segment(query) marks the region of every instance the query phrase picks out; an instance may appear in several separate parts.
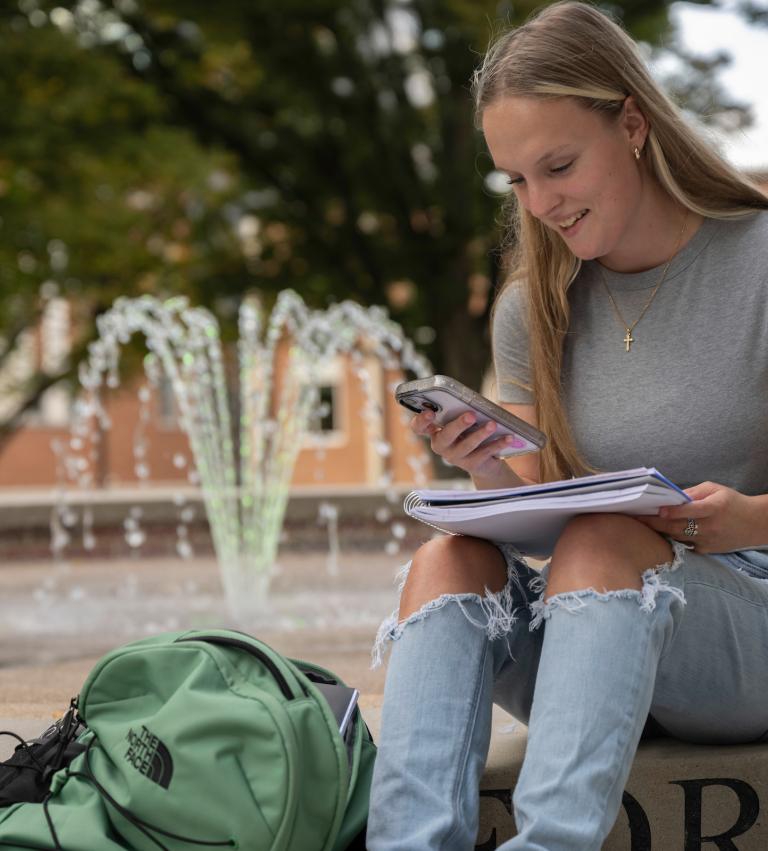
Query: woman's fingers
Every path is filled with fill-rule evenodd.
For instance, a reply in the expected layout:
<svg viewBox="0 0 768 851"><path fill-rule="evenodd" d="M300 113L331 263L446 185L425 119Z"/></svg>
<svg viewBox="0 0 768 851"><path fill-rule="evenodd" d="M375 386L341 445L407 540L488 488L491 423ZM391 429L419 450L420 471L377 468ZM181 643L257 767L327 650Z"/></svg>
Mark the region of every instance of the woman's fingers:
<svg viewBox="0 0 768 851"><path fill-rule="evenodd" d="M465 414L448 423L437 433L432 438L432 449L452 463L468 454L494 431L483 428L476 428L476 417L471 414Z"/></svg>
<svg viewBox="0 0 768 851"><path fill-rule="evenodd" d="M685 492L693 498L692 502L681 505L664 507L659 510L659 516L666 519L692 518L696 519L703 518L722 510L729 497L728 491L725 487L714 485L710 483L705 483L689 489Z"/></svg>
<svg viewBox="0 0 768 851"><path fill-rule="evenodd" d="M415 434L422 436L429 436L439 430L439 426L434 422L435 416L433 411L425 410L413 417L410 423L410 427Z"/></svg>
<svg viewBox="0 0 768 851"><path fill-rule="evenodd" d="M497 430L496 423L490 422L474 430L466 430L447 448L440 453L445 460L470 472L486 463L491 458L497 458L504 448L514 442L514 437L506 435L493 439L493 435ZM437 437L433 442L440 442ZM439 438L444 437L441 432Z"/></svg>
<svg viewBox="0 0 768 851"><path fill-rule="evenodd" d="M715 513L711 503L695 501L681 505L665 507L659 510L659 517L665 520L669 520L673 521L690 518L699 519L707 517Z"/></svg>
<svg viewBox="0 0 768 851"><path fill-rule="evenodd" d="M497 431L497 423L490 421L477 428L477 417L471 413L465 413L440 427L435 421L435 414L429 410L415 415L411 421L411 428L416 434L430 438L431 449L448 463L461 468L470 473L484 464L491 458L498 456L508 444L514 441L513 437L504 436L480 446Z"/></svg>
<svg viewBox="0 0 768 851"><path fill-rule="evenodd" d="M484 463L490 458L502 459L500 453L506 448L515 442L515 438L507 435L491 441L469 453L465 458L466 461L471 461L473 466Z"/></svg>

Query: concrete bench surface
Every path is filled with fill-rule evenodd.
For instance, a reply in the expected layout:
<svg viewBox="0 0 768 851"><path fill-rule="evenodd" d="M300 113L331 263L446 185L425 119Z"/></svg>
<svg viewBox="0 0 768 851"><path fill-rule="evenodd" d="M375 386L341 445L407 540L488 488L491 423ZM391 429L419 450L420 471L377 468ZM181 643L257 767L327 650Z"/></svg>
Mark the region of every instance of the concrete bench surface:
<svg viewBox="0 0 768 851"><path fill-rule="evenodd" d="M662 738L641 742L624 795L624 804L614 827L603 847L603 851L768 851L768 745L702 746ZM525 751L528 729L494 706L493 736L485 773L481 785L480 829L475 851L492 851L515 834L511 797ZM378 733L381 701L372 702L362 710L375 738Z"/></svg>
<svg viewBox="0 0 768 851"><path fill-rule="evenodd" d="M602 851L768 851L768 745L699 746L668 739L655 739L641 743L625 792L623 808ZM491 851L515 834L511 797L525 751L527 729L498 708L494 708L493 736L486 769L481 786L481 818L476 851ZM53 719L53 715L38 718L0 717L0 730L11 730L27 738L36 737ZM361 706L374 738L378 738L381 696L371 695L361 697ZM8 736L0 739L0 759L6 758L16 744Z"/></svg>

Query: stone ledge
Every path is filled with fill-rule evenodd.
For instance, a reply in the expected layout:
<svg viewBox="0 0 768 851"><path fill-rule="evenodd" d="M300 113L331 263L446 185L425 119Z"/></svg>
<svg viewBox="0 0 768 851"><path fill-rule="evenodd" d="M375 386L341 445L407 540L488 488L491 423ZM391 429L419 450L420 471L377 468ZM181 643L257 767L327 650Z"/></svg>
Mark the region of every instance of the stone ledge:
<svg viewBox="0 0 768 851"><path fill-rule="evenodd" d="M714 848L742 851L765 851L768 847L768 818L761 812L768 807L768 745L699 746L668 739L654 739L641 743L625 792L624 806L611 833L603 847L603 851L707 851ZM480 831L475 851L492 851L515 834L511 797L525 751L527 729L495 706L492 741L487 766L481 785ZM364 715L376 739L379 730L380 700L372 699L363 704Z"/></svg>
<svg viewBox="0 0 768 851"><path fill-rule="evenodd" d="M145 488L108 488L91 491L68 490L65 503L75 509L77 521L70 531L72 536L64 554L66 558L112 558L130 556L133 550L126 544L124 522L132 510L141 509L140 523L147 536L140 553L146 556L176 555L177 530L181 509L174 499L184 497L186 508L194 510L194 519L187 524L187 536L196 554L212 554L213 548L200 490L186 486L159 485ZM329 537L327 524L318 520L321 505L332 504L337 512L337 535L344 550L380 551L393 540L392 523L401 525L399 544L403 551L412 552L435 531L403 513L402 503L411 486L398 484L386 490L373 487L336 486L292 488L287 506L280 541L280 552L328 551ZM0 558L3 562L51 557L51 519L53 510L62 504L63 497L52 488L0 489ZM95 548L88 550L82 545L81 510L86 507L91 511ZM376 519L380 509L386 509L386 519ZM457 483L449 480L439 486L450 487Z"/></svg>

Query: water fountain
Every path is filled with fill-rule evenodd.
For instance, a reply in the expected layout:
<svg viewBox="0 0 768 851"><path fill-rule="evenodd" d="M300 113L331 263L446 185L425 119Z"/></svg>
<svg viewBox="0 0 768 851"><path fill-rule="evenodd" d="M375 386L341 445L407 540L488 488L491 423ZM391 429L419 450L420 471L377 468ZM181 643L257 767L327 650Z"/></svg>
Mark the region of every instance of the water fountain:
<svg viewBox="0 0 768 851"><path fill-rule="evenodd" d="M150 296L119 300L98 319L98 338L92 343L79 375L83 391L76 403L68 446L58 451L62 478L71 485L93 486L97 436L110 425L103 398L105 389L118 387L120 353L136 333L144 338L148 352L143 365L150 384L158 387L163 377L170 382L181 426L188 439L193 462L189 468L189 480L200 487L230 614L244 624L263 612L274 565L294 466L311 413L319 406L318 375L331 358L348 355L364 390L370 386L362 353L375 356L388 369L423 377L431 372L429 365L381 307L364 308L348 300L322 311L309 309L295 292L283 290L267 320L254 299L245 299L240 307L237 352L238 394L229 393L225 358L218 322L208 310L192 306L182 297L162 301ZM73 510L64 499L52 519L54 552L66 549L74 523ZM142 412L134 445L136 478L149 476L141 433ZM127 542L134 547L143 541L140 512L133 511L125 521ZM86 508L81 516L84 538L93 543L92 516ZM368 394L364 418L381 415L381 402ZM288 352L276 381L275 356L281 341ZM334 507L322 506L330 534L335 534ZM177 548L182 556L189 547L181 523ZM141 402L147 403L149 391L146 387ZM184 467L186 460L179 457L177 466Z"/></svg>

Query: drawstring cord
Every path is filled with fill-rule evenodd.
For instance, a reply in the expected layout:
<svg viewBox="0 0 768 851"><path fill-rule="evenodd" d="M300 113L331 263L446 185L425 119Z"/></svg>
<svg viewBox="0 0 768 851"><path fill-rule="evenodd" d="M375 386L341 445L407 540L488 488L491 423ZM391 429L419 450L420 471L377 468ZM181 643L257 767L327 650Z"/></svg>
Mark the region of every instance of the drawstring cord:
<svg viewBox="0 0 768 851"><path fill-rule="evenodd" d="M85 771L70 771L69 766L65 769L67 777L81 778L93 785L99 795L131 824L157 846L160 851L171 851L166 845L151 832L192 845L211 847L224 847L237 848L236 840L211 841L193 838L173 833L142 819L116 801L96 779L89 760L91 748L97 740L93 737L86 747L84 759ZM16 847L33 851L67 851L61 844L49 810L50 792L42 802L43 811L54 845L51 847L26 844L13 840ZM13 733L7 733L19 739L27 748L27 743ZM44 768L38 765L40 771Z"/></svg>
<svg viewBox="0 0 768 851"><path fill-rule="evenodd" d="M19 770L26 769L30 769L42 773L44 769L44 767L37 759L27 741L17 734L11 731L0 731L0 736L9 736L15 739L19 742L19 745L35 765L14 765L13 767Z"/></svg>
<svg viewBox="0 0 768 851"><path fill-rule="evenodd" d="M130 823L150 839L163 851L171 851L155 837L150 835L149 831L192 845L211 847L237 847L237 843L232 839L216 841L197 839L173 833L142 819L116 801L98 781L95 777L89 760L91 749L96 741L95 737L89 743L86 749L84 759L85 771L72 772L67 768L67 776L80 777L93 785L101 797L105 800ZM56 851L64 851L64 849L56 849Z"/></svg>

